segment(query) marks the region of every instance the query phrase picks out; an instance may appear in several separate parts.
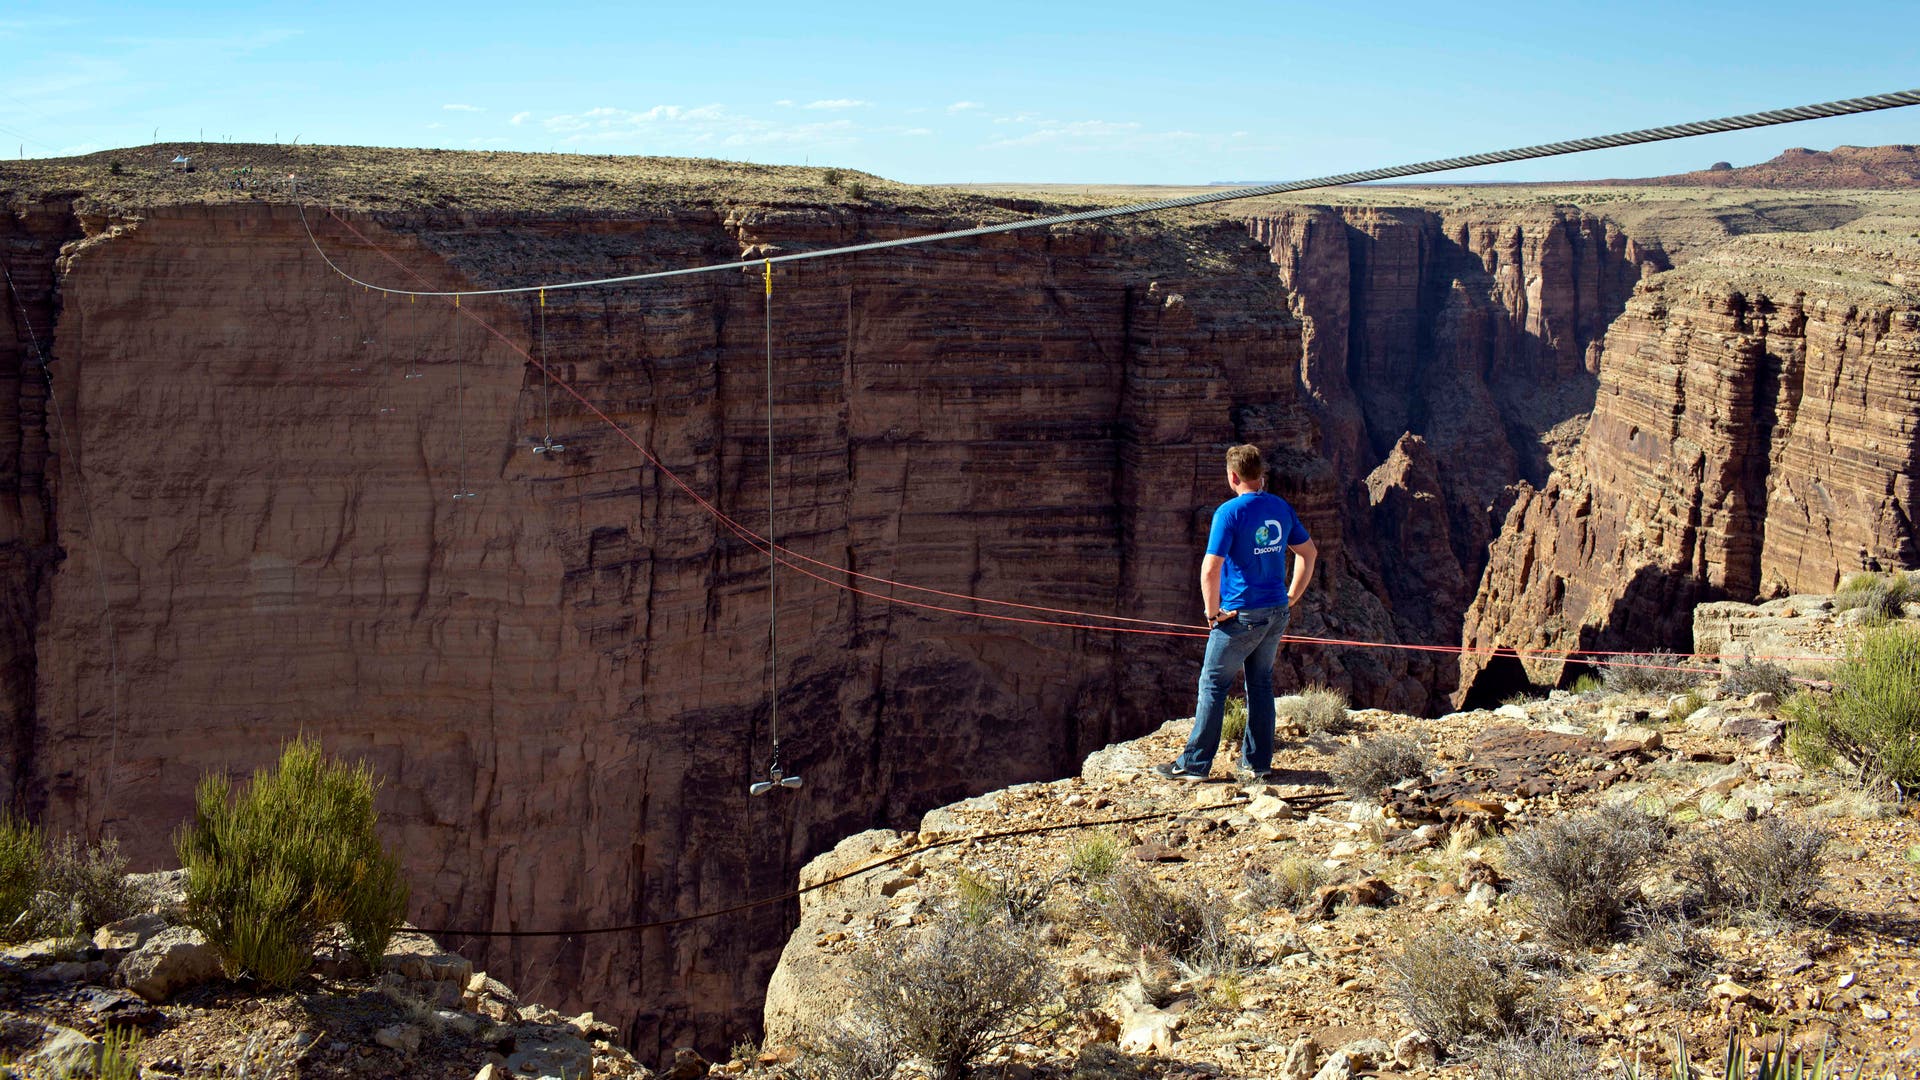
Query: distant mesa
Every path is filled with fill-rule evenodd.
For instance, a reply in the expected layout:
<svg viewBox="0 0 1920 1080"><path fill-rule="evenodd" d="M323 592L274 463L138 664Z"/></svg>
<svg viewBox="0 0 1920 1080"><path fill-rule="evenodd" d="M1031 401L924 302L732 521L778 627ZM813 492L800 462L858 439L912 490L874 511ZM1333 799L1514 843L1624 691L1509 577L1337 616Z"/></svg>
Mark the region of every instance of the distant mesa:
<svg viewBox="0 0 1920 1080"><path fill-rule="evenodd" d="M1906 143L1873 147L1839 146L1827 152L1800 147L1787 149L1772 160L1738 168L1727 162L1716 162L1705 170L1652 178L1604 180L1595 183L1625 186L1699 186L1792 189L1907 189L1920 187L1920 148Z"/></svg>

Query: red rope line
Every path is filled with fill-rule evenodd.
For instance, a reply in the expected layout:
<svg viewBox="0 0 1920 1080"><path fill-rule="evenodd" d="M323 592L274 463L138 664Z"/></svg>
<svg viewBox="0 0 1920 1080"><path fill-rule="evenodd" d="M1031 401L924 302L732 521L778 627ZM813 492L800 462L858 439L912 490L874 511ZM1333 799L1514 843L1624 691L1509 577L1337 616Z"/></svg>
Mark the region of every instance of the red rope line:
<svg viewBox="0 0 1920 1080"><path fill-rule="evenodd" d="M780 545L772 546L777 561L802 575L857 595L918 609L1016 624L1193 639L1209 636L1182 623L1105 614L989 598L907 583L842 567ZM456 299L453 310L469 319L525 360L590 412L716 520L758 552L768 551L768 540L730 516L696 490L564 378ZM1475 647L1381 642L1285 634L1287 643L1439 653L1460 656L1581 659L1581 663L1600 666L1711 673L1708 669L1586 658L1607 656L1644 658L1655 655L1644 651L1528 649L1506 646ZM978 611L913 600L856 587L808 569L807 565L859 580L955 600L1083 619L1092 619L1170 629L1141 629L1042 619ZM1665 653L1674 660L1717 660L1738 659L1787 663L1828 663L1831 657L1761 656L1715 653ZM386 250L329 207L327 214L398 270L425 285L433 283Z"/></svg>

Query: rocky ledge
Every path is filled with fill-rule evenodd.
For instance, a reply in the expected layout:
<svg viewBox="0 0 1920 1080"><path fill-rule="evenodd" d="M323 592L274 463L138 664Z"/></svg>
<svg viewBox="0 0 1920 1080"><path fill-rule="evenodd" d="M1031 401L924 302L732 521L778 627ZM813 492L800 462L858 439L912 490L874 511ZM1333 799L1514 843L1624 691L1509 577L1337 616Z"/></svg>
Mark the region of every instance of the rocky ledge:
<svg viewBox="0 0 1920 1080"><path fill-rule="evenodd" d="M1731 1029L1831 1051L1869 1076L1912 1076L1920 1066L1920 905L1912 865L1920 856L1920 824L1911 811L1827 773L1808 773L1785 753L1782 693L1743 693L1716 675L1675 695L1570 690L1428 720L1372 710L1350 711L1343 732L1284 730L1274 773L1263 783L1174 784L1152 775L1151 765L1177 753L1189 720L1092 754L1078 777L1009 788L929 812L916 832L874 830L850 837L805 868L803 887L882 862L885 866L804 895L801 919L767 992L765 1052L714 1068L717 1073L809 1075L807 1050L847 1007L865 955L902 955L946 920L980 918L980 896L1025 895L1029 932L1065 991L1054 1014L989 1055L995 1077L1460 1077L1490 1074L1465 1051L1450 1055L1409 1018L1391 965L1412 943L1442 932L1511 949L1546 994L1546 1023L1594 1063L1664 1063L1680 1035L1700 1054L1716 1053ZM1634 808L1661 822L1678 848L1776 820L1823 837L1807 918L1707 917L1675 899L1684 887L1685 867L1648 873L1623 900L1678 913L1684 928L1667 935L1624 927L1598 946L1553 944L1513 875L1510 843L1530 828L1604 806ZM1172 964L1122 940L1103 910L1095 851L1104 846L1122 874L1137 874L1215 906L1241 949L1234 964ZM1828 597L1798 597L1760 607L1717 604L1701 618L1722 642L1754 635L1801 650L1838 641L1840 622ZM1343 751L1397 734L1424 743L1428 767L1372 800L1351 800L1335 786ZM1158 819L927 848L927 844L993 832L1148 815Z"/></svg>
<svg viewBox="0 0 1920 1080"><path fill-rule="evenodd" d="M0 1062L0 1076L97 1076L106 1043L131 1044L136 1077L405 1077L444 1080L606 1080L654 1076L617 1045L617 1030L588 1013L570 1017L518 999L513 990L420 934L404 929L389 944L377 975L341 945L324 942L316 954L316 974L288 992L269 992L225 978L220 958L198 931L176 924L184 896L179 871L141 875L159 899L151 911L98 928L91 938L45 939L0 950ZM703 1075L707 1064L687 1051L671 1076Z"/></svg>

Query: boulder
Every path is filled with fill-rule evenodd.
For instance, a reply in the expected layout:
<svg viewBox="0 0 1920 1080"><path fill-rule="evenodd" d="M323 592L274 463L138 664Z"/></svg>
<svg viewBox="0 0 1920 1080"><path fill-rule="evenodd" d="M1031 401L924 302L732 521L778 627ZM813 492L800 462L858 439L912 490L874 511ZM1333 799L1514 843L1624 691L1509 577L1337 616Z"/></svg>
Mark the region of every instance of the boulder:
<svg viewBox="0 0 1920 1080"><path fill-rule="evenodd" d="M410 933L394 936L382 958L382 967L408 980L418 982L453 982L464 988L473 971L472 962L464 957L441 950L433 940L423 935Z"/></svg>
<svg viewBox="0 0 1920 1080"><path fill-rule="evenodd" d="M422 1032L418 1026L410 1024L399 1024L379 1029L374 1034L373 1039L376 1044L409 1056L418 1051L422 1037Z"/></svg>
<svg viewBox="0 0 1920 1080"><path fill-rule="evenodd" d="M49 1025L39 1045L18 1063L26 1069L26 1075L32 1077L38 1076L59 1077L93 1075L97 1067L101 1046L100 1042L76 1030L59 1025Z"/></svg>
<svg viewBox="0 0 1920 1080"><path fill-rule="evenodd" d="M138 994L150 1002L163 1002L180 990L220 977L223 973L222 963L216 951L196 929L175 927L157 933L120 962L114 977L116 983Z"/></svg>
<svg viewBox="0 0 1920 1080"><path fill-rule="evenodd" d="M1290 1047L1278 1074L1278 1080L1310 1080L1317 1071L1319 1048L1317 1043L1311 1036L1303 1035L1296 1038Z"/></svg>
<svg viewBox="0 0 1920 1080"><path fill-rule="evenodd" d="M506 1059L508 1074L518 1080L570 1080L575 1077L591 1076L593 1071L593 1051L589 1044L568 1028L549 1025L540 1025L515 1030L512 1052Z"/></svg>
<svg viewBox="0 0 1920 1080"><path fill-rule="evenodd" d="M93 939L95 947L107 952L124 952L137 949L155 935L167 928L167 921L158 914L147 913L134 916L107 924L96 931Z"/></svg>

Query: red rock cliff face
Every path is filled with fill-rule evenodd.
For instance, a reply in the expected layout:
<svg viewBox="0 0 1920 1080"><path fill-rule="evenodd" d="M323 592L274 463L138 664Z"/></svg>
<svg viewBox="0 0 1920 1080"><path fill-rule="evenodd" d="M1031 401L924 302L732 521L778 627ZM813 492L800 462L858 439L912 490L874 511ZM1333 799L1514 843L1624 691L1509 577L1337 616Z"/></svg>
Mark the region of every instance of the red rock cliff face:
<svg viewBox="0 0 1920 1080"><path fill-rule="evenodd" d="M1329 620L1331 634L1453 645L1515 481L1545 482L1550 431L1592 407L1600 339L1644 273L1665 267L1664 255L1636 244L1607 221L1573 209L1536 207L1444 211L1374 207L1312 208L1253 219L1249 228L1270 249L1303 327L1300 383L1322 429L1322 451L1339 479L1350 576L1364 587ZM1361 663L1392 670L1404 695L1391 706L1418 712L1439 705L1453 688L1452 663L1386 654Z"/></svg>
<svg viewBox="0 0 1920 1080"><path fill-rule="evenodd" d="M1864 296L1841 287L1833 271L1787 285L1743 282L1718 267L1700 266L1652 280L1607 335L1596 406L1576 460L1541 490L1523 490L1510 512L1465 627L1466 642L1553 648L1686 648L1692 606L1702 600L1831 591L1850 570L1915 565L1914 484L1920 473L1920 314L1910 297L1883 286ZM1534 664L1534 680L1559 680L1561 664Z"/></svg>
<svg viewBox="0 0 1920 1080"><path fill-rule="evenodd" d="M766 763L765 563L566 397L551 404L561 456L528 452L543 431L541 380L467 313L534 348L528 300L413 305L361 292L325 272L288 207L157 208L119 232L70 246L54 278L54 242L79 230L53 210L11 234L37 263L26 281L51 339L66 436L53 447L92 496L92 516L79 512L78 486L57 489L57 573L21 569L50 562L46 511L31 502L47 433L22 390L9 603L26 609L8 667L13 794L52 827L118 833L141 863L164 863L200 775L259 766L295 731L372 762L385 779L381 810L414 881L413 919L423 925L529 929L665 919L786 891L803 861L847 833L1008 782L1063 774L1088 750L1137 733L1188 707L1196 655L1190 642L957 618L781 575L779 688L788 766L807 778L803 791L749 801L744 789ZM1194 567L1228 442L1251 439L1276 450L1283 488L1313 521L1338 513L1310 416L1297 405L1298 329L1262 249L1225 223L1161 235L1063 231L901 253L781 270L775 296L778 530L782 543L826 561L951 591L1193 622ZM696 489L755 530L765 526L762 300L754 273L549 297L547 351L566 377ZM773 907L639 936L454 942L532 997L614 1018L643 1052L696 1039L712 1047L752 1027L794 912ZM483 285L738 258L743 250L931 230L942 222L793 211L695 211L627 222L399 216L355 223L432 285ZM326 243L356 271L391 282L407 276L328 222ZM1207 250L1206 268L1187 265L1184 244Z"/></svg>

